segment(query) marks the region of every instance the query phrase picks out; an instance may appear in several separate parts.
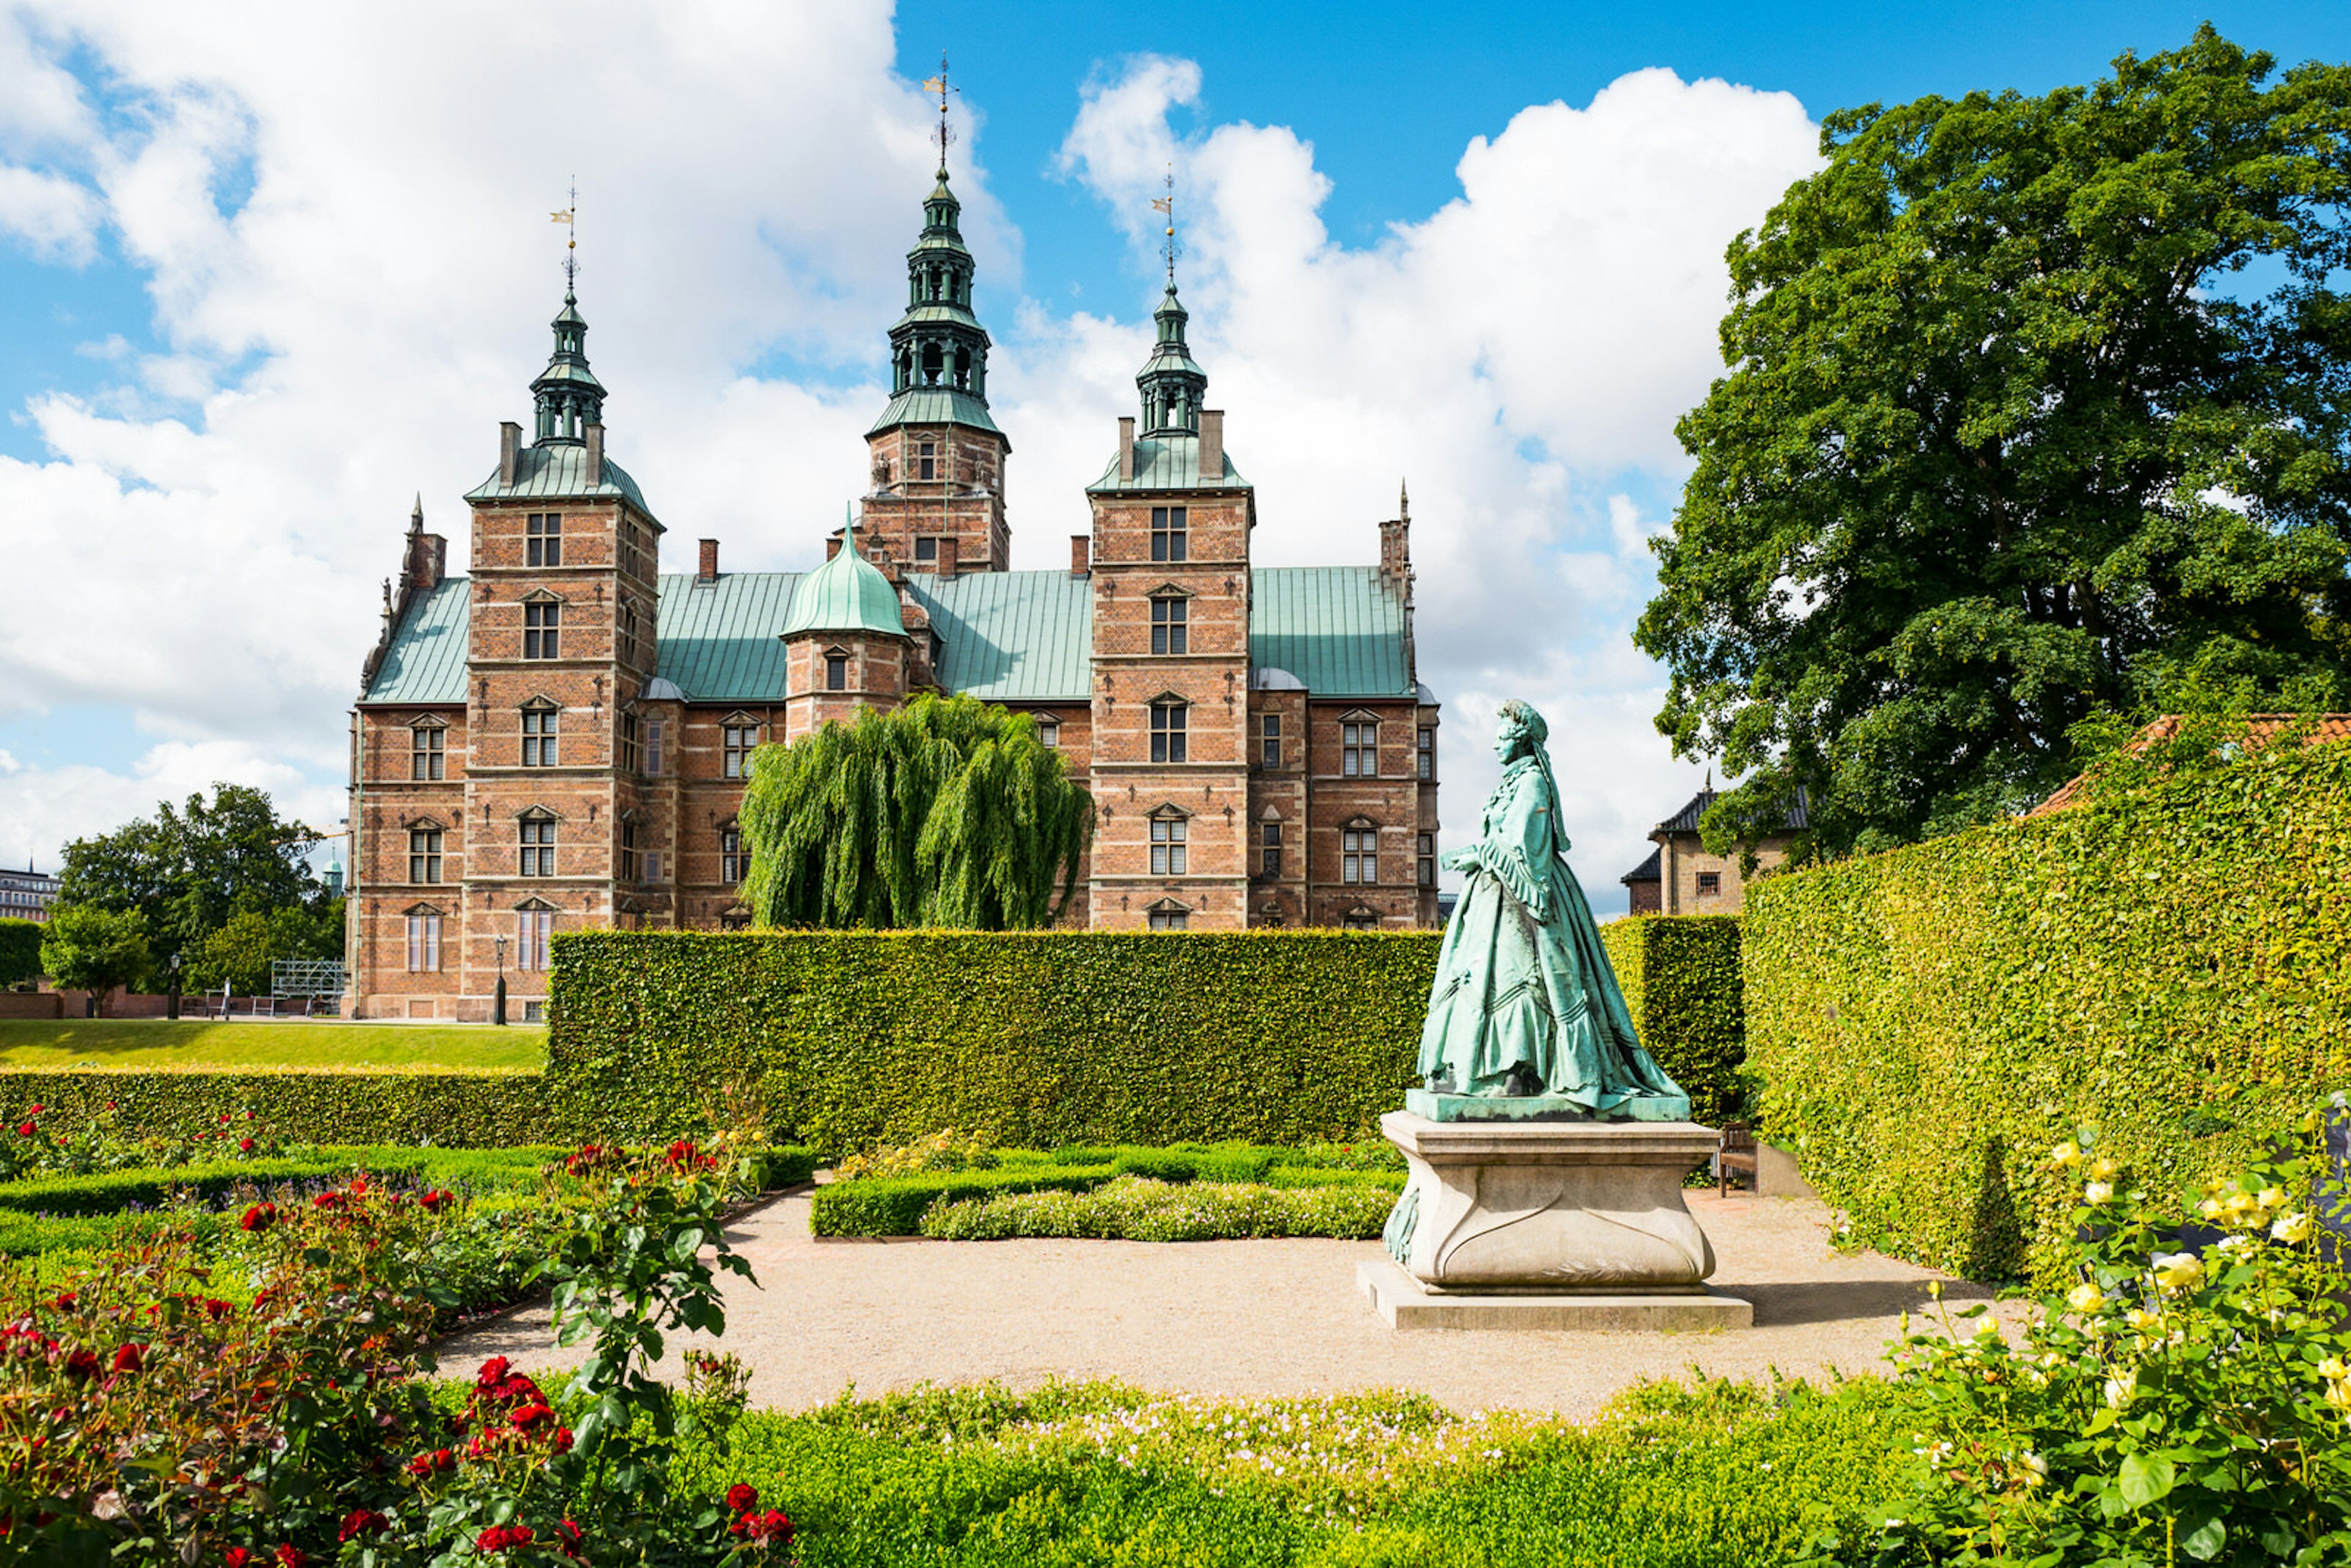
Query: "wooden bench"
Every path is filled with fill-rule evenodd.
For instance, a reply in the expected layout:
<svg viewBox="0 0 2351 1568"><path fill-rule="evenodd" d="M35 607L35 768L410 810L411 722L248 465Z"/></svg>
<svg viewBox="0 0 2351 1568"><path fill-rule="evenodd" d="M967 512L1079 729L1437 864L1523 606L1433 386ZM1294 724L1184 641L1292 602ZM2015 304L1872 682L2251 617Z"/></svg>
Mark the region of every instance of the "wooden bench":
<svg viewBox="0 0 2351 1568"><path fill-rule="evenodd" d="M1749 1191L1757 1190L1759 1162L1751 1126L1743 1121L1724 1124L1720 1130L1715 1159L1719 1197L1727 1196L1733 1171L1744 1171L1747 1176Z"/></svg>

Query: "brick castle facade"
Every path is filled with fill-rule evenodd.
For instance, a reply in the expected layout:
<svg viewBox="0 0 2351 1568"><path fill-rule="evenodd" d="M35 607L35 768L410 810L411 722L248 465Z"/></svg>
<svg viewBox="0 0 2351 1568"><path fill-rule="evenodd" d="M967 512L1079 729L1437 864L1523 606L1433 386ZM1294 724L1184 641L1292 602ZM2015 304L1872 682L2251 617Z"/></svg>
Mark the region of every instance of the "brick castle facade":
<svg viewBox="0 0 2351 1568"><path fill-rule="evenodd" d="M414 512L351 726L350 996L354 1017L485 1019L500 973L525 1018L538 1010L554 931L596 925L717 929L748 917L736 892L747 862L736 819L754 747L927 691L965 692L1030 715L1098 802L1098 834L1070 921L1102 928L1205 930L1280 925L1402 928L1437 924L1437 699L1415 675L1408 508L1378 526L1376 566L1274 569L1251 565L1256 497L1229 455L1170 273L1137 417L1119 418L1117 453L1087 490L1092 519L1063 570L1011 571L1005 480L1010 444L987 408L987 335L971 311L972 264L943 170L909 260L908 308L890 332L892 401L869 434L872 486L814 572L724 572L709 538L689 573L660 570L664 524L606 448L602 387L588 366L585 323L567 291L548 369L533 382L535 430L502 425L496 471L471 493L470 576L448 575L445 543Z"/></svg>

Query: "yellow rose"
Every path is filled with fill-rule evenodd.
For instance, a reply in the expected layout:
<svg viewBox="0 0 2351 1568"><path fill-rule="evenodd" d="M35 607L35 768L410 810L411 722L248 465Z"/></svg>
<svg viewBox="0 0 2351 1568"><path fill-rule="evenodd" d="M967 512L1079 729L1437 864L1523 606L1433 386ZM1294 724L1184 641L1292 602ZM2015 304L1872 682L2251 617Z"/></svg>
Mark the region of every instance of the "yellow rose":
<svg viewBox="0 0 2351 1568"><path fill-rule="evenodd" d="M2317 1375L2325 1381L2342 1381L2351 1377L2351 1370L2340 1358L2328 1358L2321 1362L2316 1368Z"/></svg>
<svg viewBox="0 0 2351 1568"><path fill-rule="evenodd" d="M2053 1146L2050 1157L2053 1164L2062 1168L2070 1168L2079 1166L2083 1158L2083 1154L2076 1143L2072 1140L2066 1140Z"/></svg>
<svg viewBox="0 0 2351 1568"><path fill-rule="evenodd" d="M2135 1396L2137 1373L2134 1367L2120 1374L2117 1377L2107 1380L2105 1385L2105 1395L2107 1405L2118 1410L2128 1404Z"/></svg>
<svg viewBox="0 0 2351 1568"><path fill-rule="evenodd" d="M2182 1252L2169 1255L2158 1255L2152 1260L2154 1275L2159 1285L2167 1291L2179 1291L2194 1289L2203 1279L2204 1270L2201 1260L2192 1253Z"/></svg>
<svg viewBox="0 0 2351 1568"><path fill-rule="evenodd" d="M2261 1207L2273 1210L2283 1207L2286 1201L2286 1194L2280 1188L2273 1186L2261 1189L2255 1199Z"/></svg>
<svg viewBox="0 0 2351 1568"><path fill-rule="evenodd" d="M2311 1232L2311 1220L2307 1213L2297 1211L2279 1218L2271 1225L2271 1234L2275 1240L2290 1245L2297 1245L2306 1239Z"/></svg>
<svg viewBox="0 0 2351 1568"><path fill-rule="evenodd" d="M2083 1313L2095 1313L2105 1305L2106 1299L2100 1289L2094 1283L2085 1282L2068 1293L2066 1300L2073 1311Z"/></svg>
<svg viewBox="0 0 2351 1568"><path fill-rule="evenodd" d="M2160 1332L2164 1325L2164 1320L2159 1312L2135 1308L2126 1312L2126 1321L2131 1328L2142 1333L2152 1333Z"/></svg>
<svg viewBox="0 0 2351 1568"><path fill-rule="evenodd" d="M2099 1157L2091 1164L2088 1174L2094 1178L2109 1181L2117 1172L2118 1167L2112 1160L2105 1157Z"/></svg>
<svg viewBox="0 0 2351 1568"><path fill-rule="evenodd" d="M2109 1181L2095 1180L2086 1184L2085 1189L2085 1203L2093 1206L2102 1205L2113 1198L2114 1189Z"/></svg>

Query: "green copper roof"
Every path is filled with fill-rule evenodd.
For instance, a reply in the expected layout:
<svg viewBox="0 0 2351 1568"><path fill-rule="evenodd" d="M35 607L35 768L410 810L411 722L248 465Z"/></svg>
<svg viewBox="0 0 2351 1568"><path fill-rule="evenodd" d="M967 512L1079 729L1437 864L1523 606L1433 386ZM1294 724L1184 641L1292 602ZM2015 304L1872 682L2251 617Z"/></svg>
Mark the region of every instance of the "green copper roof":
<svg viewBox="0 0 2351 1568"><path fill-rule="evenodd" d="M925 609L942 644L941 680L947 687L991 701L1045 700L1085 704L1091 700L1091 581L1064 570L967 573L947 579L927 574L907 577L908 594Z"/></svg>
<svg viewBox="0 0 2351 1568"><path fill-rule="evenodd" d="M789 636L812 632L866 632L904 635L904 624L897 592L880 570L863 558L856 547L855 531L852 524L834 557L799 580L779 634Z"/></svg>
<svg viewBox="0 0 2351 1568"><path fill-rule="evenodd" d="M867 434L871 435L889 428L903 425L956 423L1000 434L982 400L969 393L942 387L916 387L896 394Z"/></svg>
<svg viewBox="0 0 2351 1568"><path fill-rule="evenodd" d="M1090 493L1250 487L1236 468L1228 451L1223 456L1221 478L1211 480L1199 477L1198 436L1191 434L1169 434L1138 438L1134 444L1134 479L1121 481L1115 455L1100 479L1088 487Z"/></svg>
<svg viewBox="0 0 2351 1568"><path fill-rule="evenodd" d="M1405 617L1402 598L1384 582L1375 566L1259 569L1252 571L1253 601L1250 625L1250 656L1253 666L1282 668L1300 677L1315 697L1412 696L1416 691L1405 657Z"/></svg>
<svg viewBox="0 0 2351 1568"><path fill-rule="evenodd" d="M990 701L1087 703L1091 696L1092 597L1090 581L1063 570L908 576L906 591L926 612L941 644L944 684ZM1249 654L1254 666L1290 672L1318 698L1413 697L1416 688L1405 672L1403 603L1373 567L1260 568L1254 570ZM663 574L658 582L657 670L692 702L748 704L779 701L786 692L786 647L778 637L812 573L729 573L706 585L689 574ZM461 706L466 699L465 655L470 600L468 580L456 577L411 606L363 703Z"/></svg>
<svg viewBox="0 0 2351 1568"><path fill-rule="evenodd" d="M465 669L469 637L469 580L449 578L411 604L361 701L390 704L462 705L465 699Z"/></svg>
<svg viewBox="0 0 2351 1568"><path fill-rule="evenodd" d="M569 443L550 443L525 447L518 452L516 483L511 487L501 484L496 472L464 497L469 501L518 498L575 499L621 497L650 519L653 516L635 481L610 457L603 460L601 474L592 485L588 478L585 446Z"/></svg>

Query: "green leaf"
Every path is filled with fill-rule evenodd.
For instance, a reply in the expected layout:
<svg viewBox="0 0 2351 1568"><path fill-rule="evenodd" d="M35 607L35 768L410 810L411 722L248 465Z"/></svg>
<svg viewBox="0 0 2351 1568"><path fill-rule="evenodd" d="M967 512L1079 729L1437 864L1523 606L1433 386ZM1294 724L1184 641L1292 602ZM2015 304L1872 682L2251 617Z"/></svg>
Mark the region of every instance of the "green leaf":
<svg viewBox="0 0 2351 1568"><path fill-rule="evenodd" d="M2174 1469L2170 1459L2162 1457L2134 1453L2123 1458L2118 1476L2118 1488L2122 1500L2132 1509L2143 1509L2167 1495L2174 1486Z"/></svg>
<svg viewBox="0 0 2351 1568"><path fill-rule="evenodd" d="M2179 1539L2179 1549L2189 1556L2199 1562L2210 1561L2218 1555L2224 1546L2227 1536L2226 1525L2217 1517L2203 1523Z"/></svg>

